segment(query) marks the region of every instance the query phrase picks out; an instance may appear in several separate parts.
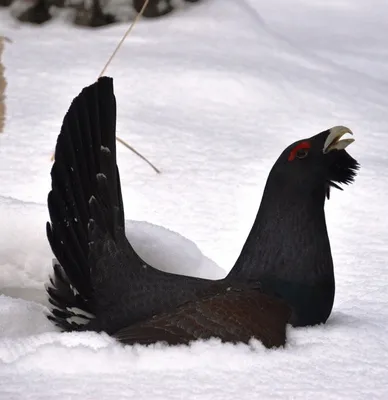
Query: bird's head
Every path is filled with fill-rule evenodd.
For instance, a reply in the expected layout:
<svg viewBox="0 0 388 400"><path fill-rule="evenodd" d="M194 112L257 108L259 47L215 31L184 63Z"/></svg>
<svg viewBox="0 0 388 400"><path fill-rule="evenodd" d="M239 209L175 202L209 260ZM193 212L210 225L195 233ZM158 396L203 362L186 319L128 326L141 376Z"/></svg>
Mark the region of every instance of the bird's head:
<svg viewBox="0 0 388 400"><path fill-rule="evenodd" d="M275 180L278 185L282 185L287 191L291 190L303 193L307 191L312 192L323 191L329 199L331 186L343 190L338 184L349 184L353 182L360 164L348 154L345 148L355 140L350 137L343 138L344 135L353 135L352 131L348 128L341 126L336 126L307 139L300 140L287 147L283 152L275 164L271 172L271 180Z"/></svg>

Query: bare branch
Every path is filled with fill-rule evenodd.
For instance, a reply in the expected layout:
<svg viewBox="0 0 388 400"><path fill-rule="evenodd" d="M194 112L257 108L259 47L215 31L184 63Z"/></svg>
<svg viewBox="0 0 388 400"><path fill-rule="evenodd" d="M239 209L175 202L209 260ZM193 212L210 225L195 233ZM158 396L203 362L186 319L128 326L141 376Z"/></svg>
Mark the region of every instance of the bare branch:
<svg viewBox="0 0 388 400"><path fill-rule="evenodd" d="M134 20L126 31L118 44L106 63L98 77L99 78L104 75L108 67L117 53L120 48L138 21L143 14L150 0L145 0L143 5L140 11ZM134 153L152 167L156 173L160 174L160 170L153 165L150 161L135 149L122 139L116 136L116 140L122 144ZM53 154L51 158L52 162L54 159L56 154Z"/></svg>
<svg viewBox="0 0 388 400"><path fill-rule="evenodd" d="M5 41L11 42L10 41L10 40L4 36L0 36L0 133L2 133L4 129L6 115L5 92L6 86L7 84L4 72L5 68L2 62L2 56L4 49L4 45Z"/></svg>
<svg viewBox="0 0 388 400"><path fill-rule="evenodd" d="M101 72L98 78L100 78L106 71L111 62L122 45L125 40L132 30L140 18L143 14L149 2L149 0L145 0L143 6L140 11L136 16L134 20L129 27L123 36L108 60Z"/></svg>
<svg viewBox="0 0 388 400"><path fill-rule="evenodd" d="M134 148L127 143L125 141L118 137L116 137L116 140L122 144L137 155L138 156L152 167L157 174L161 173L161 171L157 168L147 159L140 153Z"/></svg>

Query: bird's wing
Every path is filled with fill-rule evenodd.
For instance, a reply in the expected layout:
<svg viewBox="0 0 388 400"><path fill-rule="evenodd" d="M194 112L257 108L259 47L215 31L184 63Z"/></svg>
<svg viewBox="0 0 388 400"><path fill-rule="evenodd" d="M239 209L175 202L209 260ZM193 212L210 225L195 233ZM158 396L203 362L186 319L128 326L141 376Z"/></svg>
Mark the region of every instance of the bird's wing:
<svg viewBox="0 0 388 400"><path fill-rule="evenodd" d="M116 102L111 78L103 77L83 90L73 101L64 119L56 147L54 164L51 171L52 187L48 197L48 204L51 223L47 223L47 234L52 250L58 261L55 265L51 283L47 289L50 301L54 307L49 318L64 330L85 329L104 330L109 331L121 325L124 321L128 324L175 306L194 297L198 287L202 288L202 280L178 276L159 271L146 264L136 253L125 237L124 214L119 174L116 162Z"/></svg>
<svg viewBox="0 0 388 400"><path fill-rule="evenodd" d="M283 346L286 341L286 326L291 314L289 307L279 299L265 295L254 289L236 289L231 286L216 294L208 296L183 304L175 310L164 314L158 315L146 321L138 323L118 331L114 336L121 342L125 344L141 344L146 345L158 342L164 342L171 345L186 344L198 339L208 339L212 337L220 338L224 342L241 342L248 343L251 338L259 339L267 348Z"/></svg>

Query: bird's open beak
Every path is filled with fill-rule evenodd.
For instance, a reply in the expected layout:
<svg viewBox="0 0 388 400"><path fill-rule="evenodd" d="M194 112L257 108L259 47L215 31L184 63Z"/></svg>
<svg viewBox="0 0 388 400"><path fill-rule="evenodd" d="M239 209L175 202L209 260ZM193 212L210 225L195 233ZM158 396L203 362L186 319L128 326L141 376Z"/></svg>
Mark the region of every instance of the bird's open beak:
<svg viewBox="0 0 388 400"><path fill-rule="evenodd" d="M353 142L354 142L354 138L349 138L340 140L342 136L347 133L354 134L349 128L342 126L335 126L329 130L329 134L324 144L323 153L325 154L333 150L342 150L344 149Z"/></svg>

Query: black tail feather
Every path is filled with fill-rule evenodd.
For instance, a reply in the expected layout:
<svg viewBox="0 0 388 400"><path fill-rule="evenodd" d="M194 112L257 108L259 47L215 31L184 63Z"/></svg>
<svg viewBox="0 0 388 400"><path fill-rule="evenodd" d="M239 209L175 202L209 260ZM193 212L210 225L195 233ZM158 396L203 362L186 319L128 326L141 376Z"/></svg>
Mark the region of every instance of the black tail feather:
<svg viewBox="0 0 388 400"><path fill-rule="evenodd" d="M116 103L113 91L113 79L104 77L82 91L73 101L64 119L56 147L54 164L51 171L52 189L48 197L48 205L51 223L47 223L47 236L54 254L60 265L55 266L51 286L47 289L51 305L55 307L50 318L58 325L66 330L75 328L66 321L72 316L76 316L71 309L78 309L90 314L94 314L92 297L93 293L90 270L88 227L90 216L89 200L93 196L97 196L102 187L106 192L102 196L105 200L107 192L110 197L106 207L112 207L105 223L111 232L115 231L114 223L124 227L124 213L116 159ZM99 176L107 176L103 187L99 182ZM118 215L113 218L112 212Z"/></svg>
<svg viewBox="0 0 388 400"><path fill-rule="evenodd" d="M51 222L47 226L47 235L54 254L62 269L54 269L54 277L48 292L53 309L51 319L64 330L87 329L112 333L124 326L150 317L158 313L175 307L183 302L193 299L214 284L210 281L164 273L153 268L139 257L126 238L125 233L123 203L116 159L116 108L112 78L101 78L94 84L84 89L73 101L64 119L56 147L55 160L52 170L52 189L48 197L48 203Z"/></svg>
<svg viewBox="0 0 388 400"><path fill-rule="evenodd" d="M88 324L94 317L93 313L88 303L79 294L76 288L71 283L63 269L58 263L54 262L53 268L54 272L50 279L50 283L46 289L49 296L49 301L52 306L51 314L47 317L61 328L67 330L81 330L83 326Z"/></svg>

